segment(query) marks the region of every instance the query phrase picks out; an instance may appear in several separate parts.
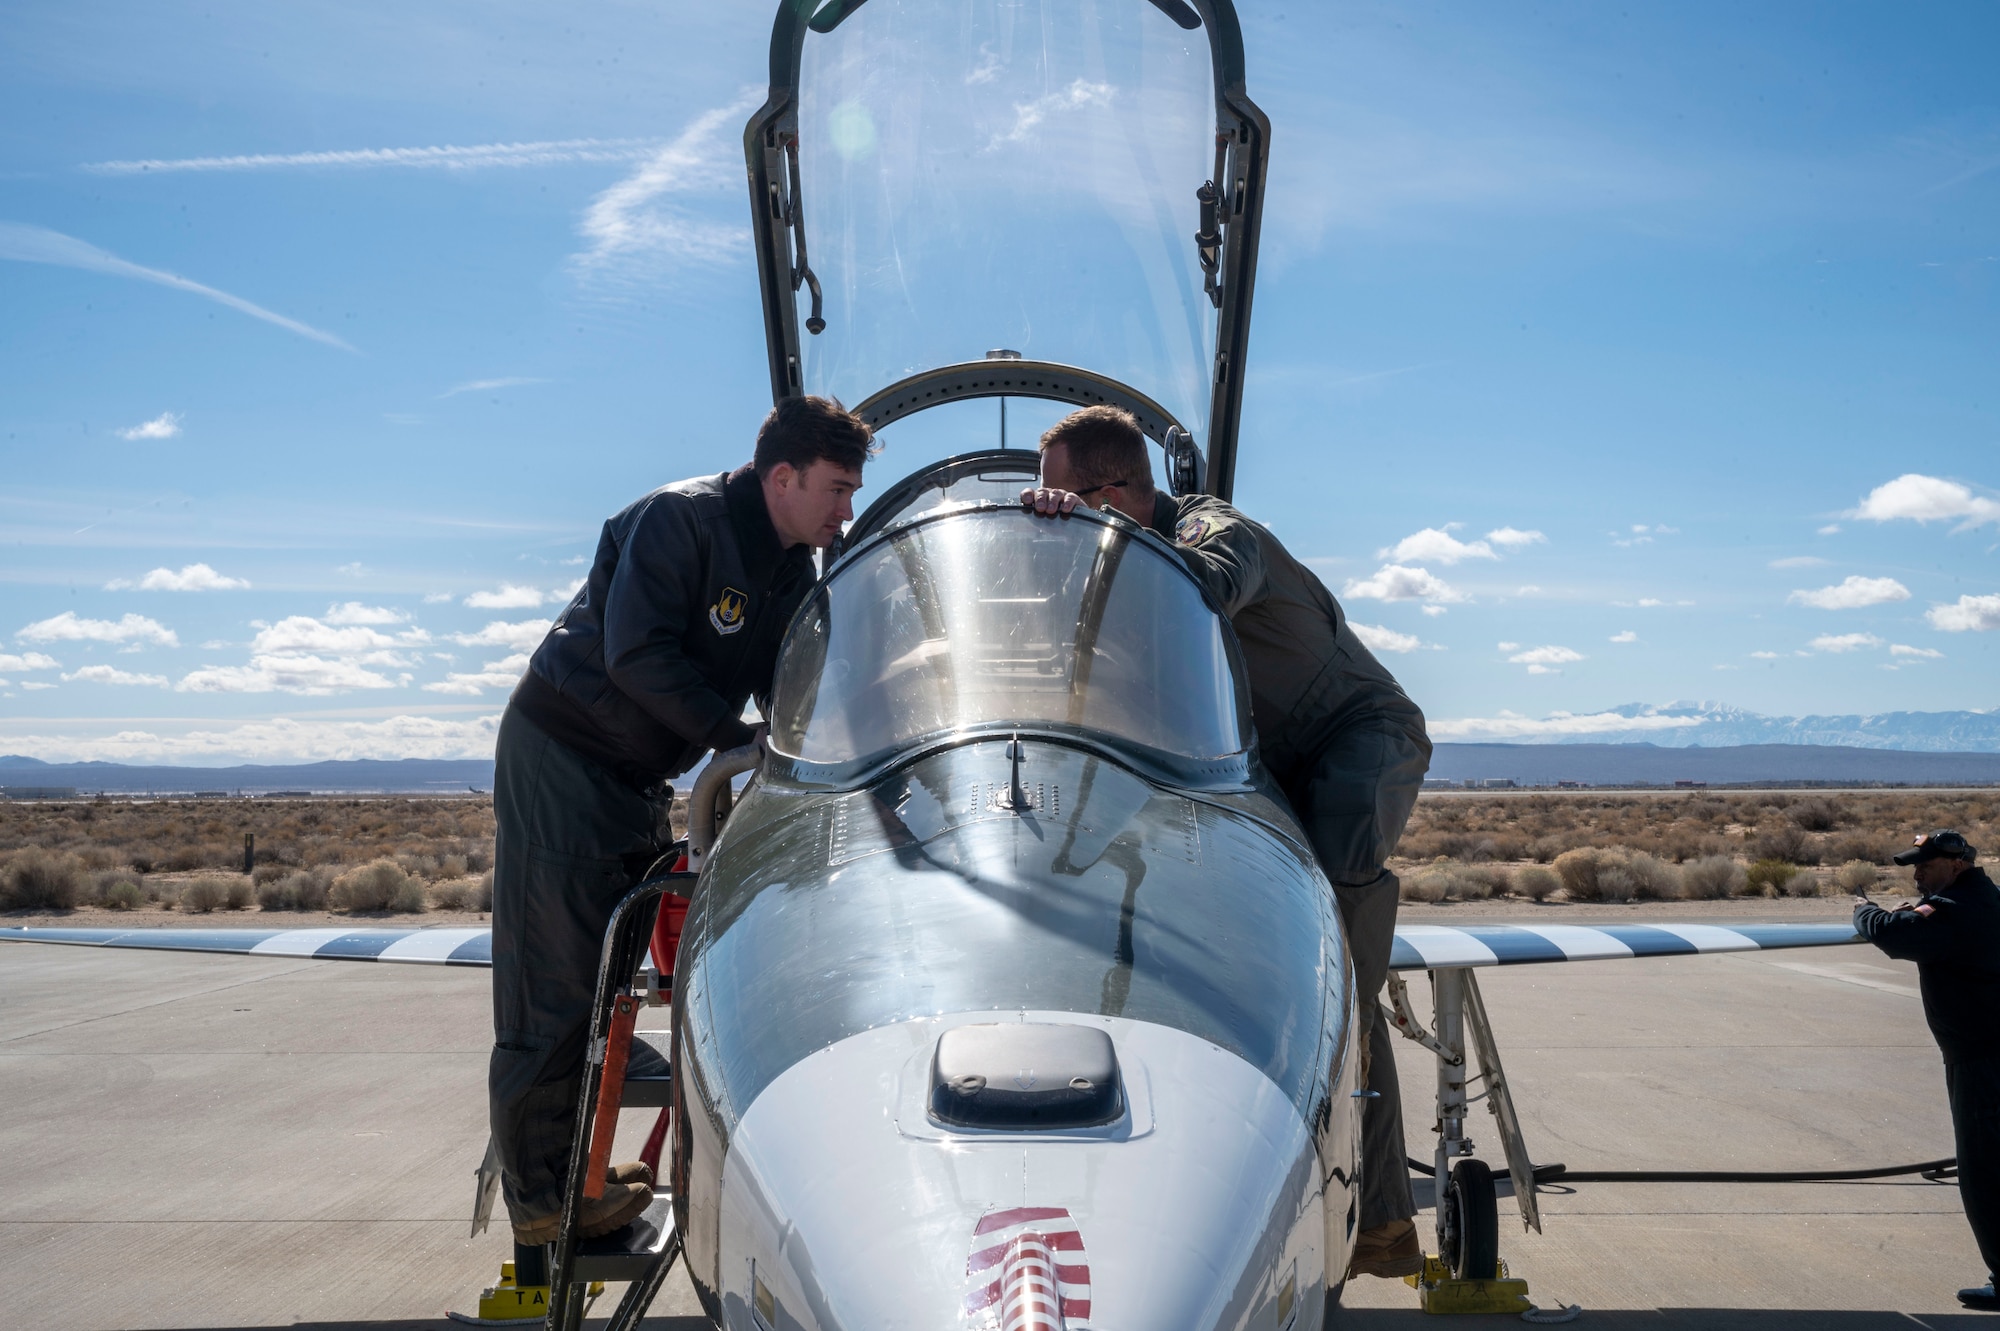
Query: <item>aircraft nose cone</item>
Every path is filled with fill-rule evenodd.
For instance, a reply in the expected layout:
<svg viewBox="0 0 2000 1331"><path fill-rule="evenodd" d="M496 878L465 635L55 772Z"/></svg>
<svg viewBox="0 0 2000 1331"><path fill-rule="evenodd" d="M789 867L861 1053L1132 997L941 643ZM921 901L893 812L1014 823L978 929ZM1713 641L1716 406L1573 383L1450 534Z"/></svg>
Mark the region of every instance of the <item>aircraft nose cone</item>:
<svg viewBox="0 0 2000 1331"><path fill-rule="evenodd" d="M1300 1331L1318 1326L1326 1237L1318 1160L1299 1112L1268 1078L1226 1050L1172 1028L1124 1019L1061 1013L1011 1014L1030 1021L1087 1022L1111 1032L1128 1089L1123 1117L1109 1125L1041 1132L946 1127L926 1112L931 1053L942 1030L1000 1015L973 1013L879 1027L819 1051L781 1075L749 1106L732 1137L724 1167L719 1263L725 1326L752 1331L751 1306L759 1296L782 1313L765 1325L832 1331L1090 1331L1097 1327L1154 1331L1279 1331L1277 1305L1311 1310L1290 1323ZM1349 1212L1341 1191L1335 1216Z"/></svg>

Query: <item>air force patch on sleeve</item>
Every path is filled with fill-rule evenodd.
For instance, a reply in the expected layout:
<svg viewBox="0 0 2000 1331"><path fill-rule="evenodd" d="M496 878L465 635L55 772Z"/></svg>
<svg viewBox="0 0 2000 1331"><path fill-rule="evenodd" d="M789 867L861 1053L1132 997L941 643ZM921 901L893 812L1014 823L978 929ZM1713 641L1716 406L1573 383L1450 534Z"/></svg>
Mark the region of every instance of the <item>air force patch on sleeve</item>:
<svg viewBox="0 0 2000 1331"><path fill-rule="evenodd" d="M709 609L709 618L712 626L719 635L727 636L740 630L746 622L747 598L746 594L732 587L725 587L714 604Z"/></svg>
<svg viewBox="0 0 2000 1331"><path fill-rule="evenodd" d="M1197 515L1190 515L1180 521L1176 529L1176 535L1179 542L1188 545L1196 545L1202 542L1215 528L1207 518Z"/></svg>

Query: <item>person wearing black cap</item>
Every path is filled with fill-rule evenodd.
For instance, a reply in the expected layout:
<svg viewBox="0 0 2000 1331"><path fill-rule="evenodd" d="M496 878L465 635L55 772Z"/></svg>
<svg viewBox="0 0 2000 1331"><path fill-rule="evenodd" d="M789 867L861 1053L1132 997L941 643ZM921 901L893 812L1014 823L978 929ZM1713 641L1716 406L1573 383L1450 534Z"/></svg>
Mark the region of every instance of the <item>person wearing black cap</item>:
<svg viewBox="0 0 2000 1331"><path fill-rule="evenodd" d="M1913 846L1893 857L1896 864L1912 866L1921 899L1890 912L1857 895L1854 922L1857 932L1895 959L1916 961L1927 1022L1942 1051L1954 1130L1961 1201L1990 1275L1985 1285L1958 1291L1960 1303L1975 1309L2000 1310L1995 1274L2000 1274L2000 1020L2000 893L1986 873L1975 866L1976 851L1957 831L1941 830L1917 838Z"/></svg>

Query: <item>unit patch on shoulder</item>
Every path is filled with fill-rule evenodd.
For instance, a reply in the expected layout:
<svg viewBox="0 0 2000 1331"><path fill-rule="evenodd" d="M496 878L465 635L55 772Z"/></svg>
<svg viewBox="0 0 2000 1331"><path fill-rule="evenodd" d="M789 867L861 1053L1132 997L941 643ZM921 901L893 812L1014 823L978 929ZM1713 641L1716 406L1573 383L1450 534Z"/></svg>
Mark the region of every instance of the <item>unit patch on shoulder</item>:
<svg viewBox="0 0 2000 1331"><path fill-rule="evenodd" d="M1176 536L1180 543L1190 545L1200 544L1215 528L1207 518L1198 515L1191 515L1181 520L1176 529Z"/></svg>
<svg viewBox="0 0 2000 1331"><path fill-rule="evenodd" d="M718 634L725 636L739 631L746 623L747 595L732 587L725 587L714 604L709 609L709 618L712 626Z"/></svg>

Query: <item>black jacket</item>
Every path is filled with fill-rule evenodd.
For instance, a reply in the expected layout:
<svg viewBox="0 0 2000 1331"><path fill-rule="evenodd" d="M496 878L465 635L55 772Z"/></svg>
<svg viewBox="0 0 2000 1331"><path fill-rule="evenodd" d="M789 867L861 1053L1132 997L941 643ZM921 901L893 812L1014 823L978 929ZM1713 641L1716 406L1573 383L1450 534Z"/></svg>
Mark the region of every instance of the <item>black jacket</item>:
<svg viewBox="0 0 2000 1331"><path fill-rule="evenodd" d="M752 733L739 717L748 698L769 692L781 635L815 581L809 546L783 547L771 522L758 476L747 466L733 473L672 483L646 496L606 521L588 578L534 654L511 705L554 738L639 787L687 771L707 752L746 744Z"/></svg>
<svg viewBox="0 0 2000 1331"><path fill-rule="evenodd" d="M2000 1056L2000 892L1982 869L1968 868L1941 892L1924 896L1913 906L1890 912L1872 904L1857 905L1854 914L1855 929L1891 957L1917 962L1926 1018L1948 1064Z"/></svg>

